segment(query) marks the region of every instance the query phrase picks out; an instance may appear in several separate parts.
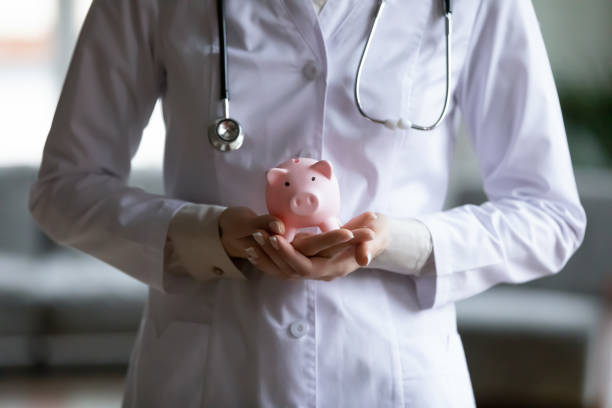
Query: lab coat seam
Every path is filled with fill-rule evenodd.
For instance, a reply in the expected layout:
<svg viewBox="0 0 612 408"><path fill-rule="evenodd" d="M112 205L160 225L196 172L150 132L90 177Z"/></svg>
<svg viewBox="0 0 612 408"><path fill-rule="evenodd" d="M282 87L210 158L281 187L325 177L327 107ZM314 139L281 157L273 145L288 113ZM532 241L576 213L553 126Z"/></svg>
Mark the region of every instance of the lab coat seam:
<svg viewBox="0 0 612 408"><path fill-rule="evenodd" d="M418 32L418 41L415 50L414 62L410 66L406 73L406 80L408 84L406 91L407 95L404 95L404 92L400 92L401 103L402 111L399 115L400 119L406 115L411 118L412 116L411 112L406 112L406 105L408 105L407 111L411 109L414 87L414 73L421 55L424 38L425 36L423 26ZM402 129L402 141L406 139L415 129ZM404 99L406 96L406 102Z"/></svg>
<svg viewBox="0 0 612 408"><path fill-rule="evenodd" d="M306 354L310 354L309 371L311 376L310 381L310 390L312 393L311 398L311 407L316 408L317 404L317 381L318 377L317 372L317 355L316 330L316 281L306 281L305 286L307 293L307 312L308 320L312 326L311 331L307 337L310 343L307 347L311 347L306 349Z"/></svg>
<svg viewBox="0 0 612 408"><path fill-rule="evenodd" d="M320 65L322 62L318 50L315 50L312 45L303 32L299 25L294 22L298 17L294 15L292 11L289 9L285 3L285 0L280 0L278 1L282 6L282 7L289 18L296 28L296 30L304 43L305 43L307 47ZM318 26L318 21L317 24Z"/></svg>
<svg viewBox="0 0 612 408"><path fill-rule="evenodd" d="M215 371L208 369L212 363L211 352L213 348L213 341L215 338L214 334L217 330L218 322L218 306L222 282L216 282L215 290L214 303L212 309L212 318L209 326L207 346L205 351L206 355L205 357L206 361L204 369L205 374ZM205 403L201 406L208 406L207 402L210 394L210 381L204 381L204 384L199 388L200 392L200 396L199 400L201 404Z"/></svg>
<svg viewBox="0 0 612 408"><path fill-rule="evenodd" d="M361 0L356 2L357 4L353 3L353 6L351 10L329 35L327 37L327 41L331 43L331 40L341 32L343 28L347 23L349 21L357 14L357 12L361 10L368 2Z"/></svg>
<svg viewBox="0 0 612 408"><path fill-rule="evenodd" d="M155 18L154 27L152 35L152 45L153 59L155 62L157 67L156 74L156 82L159 88L158 95L162 95L165 91L164 88L166 84L165 77L166 70L165 63L165 52L164 43L161 39L161 26L160 7L159 0L155 0Z"/></svg>
<svg viewBox="0 0 612 408"><path fill-rule="evenodd" d="M391 360L391 365L393 370L392 381L392 387L391 400L392 406L395 406L394 402L398 402L399 406L403 406L405 400L403 383L404 385L405 368L401 358L400 339L397 328L398 326L396 317L389 306L389 299L385 297L385 306L390 324L392 336L391 335L392 351L390 356ZM397 396L400 401L394 401Z"/></svg>
<svg viewBox="0 0 612 408"><path fill-rule="evenodd" d="M467 85L465 83L468 70L472 60L470 57L473 55L473 51L476 35L477 22L484 7L483 5L486 0L479 0L478 8L476 10L472 24L472 28L466 47L466 52L464 60L458 76L455 88L455 92L453 92L453 98L457 95L457 99L462 101L463 97L464 89ZM460 103L462 107L465 103Z"/></svg>
<svg viewBox="0 0 612 408"><path fill-rule="evenodd" d="M155 27L156 23L149 21L150 16L146 15L152 12L144 8L147 7L152 7L153 0L149 0L149 5L143 6L141 1L137 4L132 12L137 15L137 21L133 40L138 48L136 51L143 54L143 59L146 54L146 61L136 60L139 65L147 69L147 80L150 79L155 86L154 90L145 88L144 91L132 87L127 89L131 94L135 102L135 115L138 119L133 122L133 135L128 140L137 139L139 144L142 135L142 131L147 124L156 101L160 93L160 85L159 66L156 59L156 54L154 41L155 35ZM157 18L153 15L153 19Z"/></svg>

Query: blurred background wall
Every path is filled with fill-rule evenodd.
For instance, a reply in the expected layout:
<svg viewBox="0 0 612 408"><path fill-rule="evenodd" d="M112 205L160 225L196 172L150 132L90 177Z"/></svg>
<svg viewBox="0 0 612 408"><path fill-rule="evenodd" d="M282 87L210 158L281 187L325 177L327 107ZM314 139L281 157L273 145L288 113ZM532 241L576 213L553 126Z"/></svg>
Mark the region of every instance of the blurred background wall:
<svg viewBox="0 0 612 408"><path fill-rule="evenodd" d="M147 289L118 271L74 251L56 247L37 230L27 212L27 192L36 172L75 41L91 0L0 0L0 407L102 407L119 406L123 378ZM521 406L548 407L612 406L611 350L612 344L611 281L612 270L607 254L612 247L612 58L612 2L608 0L534 0L559 91L580 193L590 221L584 245L560 274L521 287L501 286L458 305L458 318L479 406ZM158 105L145 131L141 146L134 160L132 183L158 193L161 189L160 166L165 133ZM483 201L477 164L465 137L460 137L446 206Z"/></svg>

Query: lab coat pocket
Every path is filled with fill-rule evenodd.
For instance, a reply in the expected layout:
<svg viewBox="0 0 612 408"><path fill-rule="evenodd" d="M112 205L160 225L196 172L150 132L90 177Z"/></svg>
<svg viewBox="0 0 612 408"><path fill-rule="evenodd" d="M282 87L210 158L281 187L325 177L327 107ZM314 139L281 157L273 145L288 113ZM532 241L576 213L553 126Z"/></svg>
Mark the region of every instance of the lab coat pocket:
<svg viewBox="0 0 612 408"><path fill-rule="evenodd" d="M167 294L157 291L152 291L150 295L148 313L148 317L153 323L155 335L158 339L162 337L167 329L173 325L184 323L190 323L211 326L213 319L216 300L216 296L219 280L211 280L211 281L195 284L188 290L182 293L172 294Z"/></svg>
<svg viewBox="0 0 612 408"><path fill-rule="evenodd" d="M423 408L434 407L471 407L475 406L472 390L460 336L456 332L443 335L418 336L404 340L402 351L403 383L404 401L406 406Z"/></svg>
<svg viewBox="0 0 612 408"><path fill-rule="evenodd" d="M173 321L163 332L159 337L153 335L145 338L143 345L143 356L139 363L138 372L138 388L142 391L135 394L139 400L133 406L160 407L199 407L203 398L202 391L204 389L209 339L211 326L207 324L179 321Z"/></svg>

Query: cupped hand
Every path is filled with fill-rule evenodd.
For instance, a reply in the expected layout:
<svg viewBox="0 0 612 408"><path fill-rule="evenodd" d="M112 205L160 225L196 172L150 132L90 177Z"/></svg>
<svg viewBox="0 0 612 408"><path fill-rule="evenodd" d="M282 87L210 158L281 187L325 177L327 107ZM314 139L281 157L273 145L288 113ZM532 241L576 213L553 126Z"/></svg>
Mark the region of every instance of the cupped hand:
<svg viewBox="0 0 612 408"><path fill-rule="evenodd" d="M292 243L293 247L302 254L309 257L316 256L321 256L329 258L341 250L356 244L374 239L374 232L368 228L357 228L352 230L345 228L338 229L319 234L311 233L298 233Z"/></svg>
<svg viewBox="0 0 612 408"><path fill-rule="evenodd" d="M390 240L390 230L388 218L382 214L371 212L365 212L352 219L342 227L354 231L367 229L373 232L373 239L361 242L355 247L355 256L356 260L360 266L367 266L371 261L375 257L385 250L389 244ZM337 250L341 250L340 246Z"/></svg>
<svg viewBox="0 0 612 408"><path fill-rule="evenodd" d="M352 219L339 229L325 234L314 235L310 234L298 234L292 244L299 252L306 256L318 256L327 258L331 258L336 254L351 246L355 246L355 256L357 261L360 266L367 266L375 256L379 254L388 246L390 238L388 218L382 214L371 212L365 212ZM353 234L353 238L344 242L339 242L335 245L331 245L330 239L325 239L325 235L338 231L349 231Z"/></svg>
<svg viewBox="0 0 612 408"><path fill-rule="evenodd" d="M278 272L288 279L311 279L328 281L338 277L342 277L347 275L360 267L356 260L355 255L356 245L349 245L340 250L336 250L334 254L330 256L313 256L309 257L304 255L299 251L281 235L269 235L261 230L260 235L261 246L263 250L278 268ZM259 268L265 267L262 263L261 259L250 260ZM331 247L339 248L340 243L331 243ZM338 237L342 234L338 232ZM347 242L353 239L349 238Z"/></svg>
<svg viewBox="0 0 612 408"><path fill-rule="evenodd" d="M218 220L222 245L229 256L237 258L247 259L264 273L285 279L296 279L296 274L286 261L271 244L268 238L272 235L283 234L285 229L284 225L280 219L270 215L258 215L250 209L245 207L229 207L221 213ZM302 241L303 246L310 251L323 251L355 239L352 231L339 229Z"/></svg>
<svg viewBox="0 0 612 408"><path fill-rule="evenodd" d="M372 259L386 248L389 242L389 231L387 218L383 215L370 212L366 212L352 219L340 229L317 235L305 234L298 235L291 245L280 235L270 236L264 232L260 232L258 242L260 246L278 267L279 272L288 277L329 281L336 278L345 276L359 268L367 265Z"/></svg>
<svg viewBox="0 0 612 408"><path fill-rule="evenodd" d="M284 233L284 225L280 219L270 215L263 215L259 216L253 211L246 207L229 207L220 214L218 219L219 233L223 247L229 256L239 258L247 259L249 254L246 249L258 246L252 236L256 231L263 230L276 234L280 234Z"/></svg>
<svg viewBox="0 0 612 408"><path fill-rule="evenodd" d="M354 218L339 229L320 234L300 233L291 244L283 236L284 226L281 220L270 215L259 216L246 207L230 207L219 216L220 239L229 256L247 259L263 272L284 279L316 279L328 281L338 277L342 277L367 264L387 246L389 241L389 229L386 217L368 211Z"/></svg>

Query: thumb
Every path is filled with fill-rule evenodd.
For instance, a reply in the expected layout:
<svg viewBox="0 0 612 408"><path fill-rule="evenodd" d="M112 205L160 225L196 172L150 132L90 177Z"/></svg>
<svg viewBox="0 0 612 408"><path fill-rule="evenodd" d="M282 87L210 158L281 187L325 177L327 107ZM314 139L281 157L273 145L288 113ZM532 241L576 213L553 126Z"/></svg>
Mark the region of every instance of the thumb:
<svg viewBox="0 0 612 408"><path fill-rule="evenodd" d="M244 235L251 234L258 230L265 230L272 234L279 234L281 235L285 233L285 227L283 222L278 218L269 214L264 214L266 215L257 216L252 219L249 226L249 231Z"/></svg>
<svg viewBox="0 0 612 408"><path fill-rule="evenodd" d="M372 246L371 241L366 241L358 244L355 250L355 259L361 267L365 267L371 262L373 254L372 255L373 250Z"/></svg>

